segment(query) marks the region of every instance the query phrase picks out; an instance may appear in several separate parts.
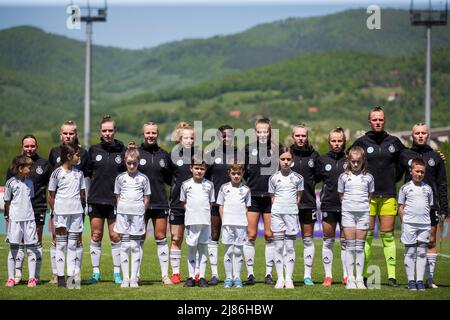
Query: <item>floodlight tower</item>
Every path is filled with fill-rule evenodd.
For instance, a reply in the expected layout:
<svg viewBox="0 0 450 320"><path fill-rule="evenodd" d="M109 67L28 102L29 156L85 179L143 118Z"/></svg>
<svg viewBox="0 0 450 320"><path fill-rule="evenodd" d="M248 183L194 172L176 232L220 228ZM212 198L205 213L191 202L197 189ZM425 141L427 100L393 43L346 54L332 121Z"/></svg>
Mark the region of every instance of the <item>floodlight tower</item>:
<svg viewBox="0 0 450 320"><path fill-rule="evenodd" d="M410 13L410 18L412 26L425 26L426 28L427 45L426 58L426 70L425 93L425 122L431 132L431 30L432 26L445 26L447 23L447 0L434 1L432 7L432 1L428 0L426 6L424 6L424 1L418 1L414 5L414 0L411 0ZM422 3L418 5L418 2Z"/></svg>

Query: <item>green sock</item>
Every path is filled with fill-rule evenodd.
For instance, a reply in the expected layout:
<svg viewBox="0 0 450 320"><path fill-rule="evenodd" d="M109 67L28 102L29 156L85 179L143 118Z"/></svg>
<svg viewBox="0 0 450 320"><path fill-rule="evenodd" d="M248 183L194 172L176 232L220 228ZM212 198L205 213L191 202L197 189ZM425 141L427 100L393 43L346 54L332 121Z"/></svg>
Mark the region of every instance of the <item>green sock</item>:
<svg viewBox="0 0 450 320"><path fill-rule="evenodd" d="M396 278L396 248L395 239L393 233L389 232L380 232L380 236L383 243L384 249L384 254L386 261L388 276L388 278Z"/></svg>
<svg viewBox="0 0 450 320"><path fill-rule="evenodd" d="M372 230L368 230L365 242L365 262L363 272L363 277L367 278L367 271L370 261L372 253L372 244L374 233L374 231Z"/></svg>

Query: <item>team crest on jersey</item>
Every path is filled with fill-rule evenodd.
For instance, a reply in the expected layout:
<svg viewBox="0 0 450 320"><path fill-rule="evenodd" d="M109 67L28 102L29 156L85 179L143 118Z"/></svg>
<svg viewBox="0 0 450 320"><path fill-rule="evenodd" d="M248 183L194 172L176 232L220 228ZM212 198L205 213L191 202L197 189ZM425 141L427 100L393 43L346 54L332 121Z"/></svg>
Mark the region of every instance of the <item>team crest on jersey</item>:
<svg viewBox="0 0 450 320"><path fill-rule="evenodd" d="M217 164L218 164L222 163L222 159L221 158L217 158L213 161Z"/></svg>
<svg viewBox="0 0 450 320"><path fill-rule="evenodd" d="M159 165L164 168L165 166L165 162L162 158L161 160L160 158Z"/></svg>
<svg viewBox="0 0 450 320"><path fill-rule="evenodd" d="M96 159L97 163L98 162L102 160L102 155L97 155L95 159Z"/></svg>
<svg viewBox="0 0 450 320"><path fill-rule="evenodd" d="M331 171L332 167L330 164L328 164L325 166L325 170L327 171Z"/></svg>
<svg viewBox="0 0 450 320"><path fill-rule="evenodd" d="M40 175L44 174L43 173L43 170L41 166L38 166L36 169L36 173Z"/></svg>
<svg viewBox="0 0 450 320"><path fill-rule="evenodd" d="M257 149L253 149L251 152L252 155L255 156L258 154L258 150Z"/></svg>
<svg viewBox="0 0 450 320"><path fill-rule="evenodd" d="M59 155L56 160L56 163L60 163L61 159L61 158Z"/></svg>
<svg viewBox="0 0 450 320"><path fill-rule="evenodd" d="M408 162L408 166L410 167L412 163L412 159L411 158Z"/></svg>
<svg viewBox="0 0 450 320"><path fill-rule="evenodd" d="M435 166L435 162L433 158L432 160L431 157L428 161L428 165L431 166Z"/></svg>
<svg viewBox="0 0 450 320"><path fill-rule="evenodd" d="M371 154L372 153L374 152L374 148L372 147L368 147L367 149L367 153Z"/></svg>
<svg viewBox="0 0 450 320"><path fill-rule="evenodd" d="M308 166L311 168L315 167L314 166L314 162L313 159L310 159L308 162Z"/></svg>
<svg viewBox="0 0 450 320"><path fill-rule="evenodd" d="M210 189L210 185L205 183L205 184L202 185L203 192L204 191L208 191L209 192L211 188Z"/></svg>
<svg viewBox="0 0 450 320"><path fill-rule="evenodd" d="M176 164L178 165L176 166L180 166L179 167L183 165L184 163L182 159L178 159L180 160L177 160Z"/></svg>
<svg viewBox="0 0 450 320"><path fill-rule="evenodd" d="M146 164L146 160L145 159L141 159L140 161L140 165L144 166Z"/></svg>
<svg viewBox="0 0 450 320"><path fill-rule="evenodd" d="M115 157L115 161L117 164L121 164L122 160L120 155L118 155Z"/></svg>
<svg viewBox="0 0 450 320"><path fill-rule="evenodd" d="M323 218L327 218L328 214L325 210L323 213L322 211Z"/></svg>
<svg viewBox="0 0 450 320"><path fill-rule="evenodd" d="M396 152L395 151L395 147L391 144L390 146L389 144L388 150L392 153Z"/></svg>

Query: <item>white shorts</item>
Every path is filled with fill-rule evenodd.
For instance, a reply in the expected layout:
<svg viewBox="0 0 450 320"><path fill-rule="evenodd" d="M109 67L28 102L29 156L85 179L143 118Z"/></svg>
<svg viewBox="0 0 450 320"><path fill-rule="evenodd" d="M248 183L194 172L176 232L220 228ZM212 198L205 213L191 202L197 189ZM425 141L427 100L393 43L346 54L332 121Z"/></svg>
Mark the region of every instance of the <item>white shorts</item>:
<svg viewBox="0 0 450 320"><path fill-rule="evenodd" d="M27 221L9 221L7 228L7 235L6 242L13 244L22 244L20 243L29 244L34 244L38 242L35 219Z"/></svg>
<svg viewBox="0 0 450 320"><path fill-rule="evenodd" d="M210 242L211 234L211 229L210 225L189 225L185 227L186 229L186 244L190 246L196 246L199 244L207 244Z"/></svg>
<svg viewBox="0 0 450 320"><path fill-rule="evenodd" d="M425 243L429 243L429 238L431 229L431 225L417 224L402 224L401 242L406 245L414 245L420 242Z"/></svg>
<svg viewBox="0 0 450 320"><path fill-rule="evenodd" d="M227 245L231 245L242 246L247 240L247 226L225 225L226 226L222 226L222 243Z"/></svg>
<svg viewBox="0 0 450 320"><path fill-rule="evenodd" d="M283 232L287 235L297 235L300 229L299 222L298 214L278 214L271 212L271 228L272 232Z"/></svg>
<svg viewBox="0 0 450 320"><path fill-rule="evenodd" d="M354 212L342 211L342 218L341 223L343 227L350 228L355 228L361 230L368 230L369 228L369 222L370 220L369 211L358 212Z"/></svg>
<svg viewBox="0 0 450 320"><path fill-rule="evenodd" d="M121 234L132 235L141 235L145 234L146 230L145 225L145 215L133 215L121 214L117 213L116 220L114 228L114 232Z"/></svg>
<svg viewBox="0 0 450 320"><path fill-rule="evenodd" d="M68 231L66 232L77 233L81 233L83 230L83 214L81 213L77 214L61 215L55 213L54 216L54 224L55 228L64 228Z"/></svg>

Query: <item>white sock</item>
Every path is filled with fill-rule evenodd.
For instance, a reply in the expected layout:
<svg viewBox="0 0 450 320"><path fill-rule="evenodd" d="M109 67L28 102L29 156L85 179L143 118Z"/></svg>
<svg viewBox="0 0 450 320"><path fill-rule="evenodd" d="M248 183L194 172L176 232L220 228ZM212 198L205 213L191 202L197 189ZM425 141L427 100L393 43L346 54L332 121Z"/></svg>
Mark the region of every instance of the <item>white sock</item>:
<svg viewBox="0 0 450 320"><path fill-rule="evenodd" d="M36 265L37 259L37 250L34 244L32 245L28 245L26 246L27 250L28 260L28 264L29 278L35 278Z"/></svg>
<svg viewBox="0 0 450 320"><path fill-rule="evenodd" d="M121 266L123 278L123 280L129 280L130 276L129 275L129 269L130 259L129 255L131 247L130 238L130 236L126 234L121 234Z"/></svg>
<svg viewBox="0 0 450 320"><path fill-rule="evenodd" d="M285 243L285 237L284 233L279 232L281 233L274 233L274 242L275 250L274 254L275 266L277 274L277 279L283 281L284 281L284 259L283 255Z"/></svg>
<svg viewBox="0 0 450 320"><path fill-rule="evenodd" d="M426 274L426 279L430 279L432 280L434 276L435 266L436 268L436 263L437 253L427 253L426 270L425 268Z"/></svg>
<svg viewBox="0 0 450 320"><path fill-rule="evenodd" d="M188 269L190 279L195 277L196 259L197 250L197 246L188 246Z"/></svg>
<svg viewBox="0 0 450 320"><path fill-rule="evenodd" d="M140 272L143 259L142 260L144 249L143 250L144 245L145 239L144 239L141 237L140 236L139 248L141 260L140 258L140 264L138 270L137 277L140 278Z"/></svg>
<svg viewBox="0 0 450 320"><path fill-rule="evenodd" d="M341 259L343 274L343 278L346 278L347 276L346 266L345 264L346 240L342 238L340 238L341 246Z"/></svg>
<svg viewBox="0 0 450 320"><path fill-rule="evenodd" d="M197 275L199 275L200 271L199 272L200 268L200 262L199 253L197 249L196 256L196 260L195 275L199 274Z"/></svg>
<svg viewBox="0 0 450 320"><path fill-rule="evenodd" d="M81 273L81 269L83 256L83 246L81 242L79 244L77 241L76 253L76 257L75 274Z"/></svg>
<svg viewBox="0 0 450 320"><path fill-rule="evenodd" d="M25 246L24 244L20 244L16 258L15 270L15 274L18 276L21 276L22 274L23 265L25 253Z"/></svg>
<svg viewBox="0 0 450 320"><path fill-rule="evenodd" d="M131 260L132 260L131 277L132 279L136 279L137 277L142 258L140 254L140 237L133 239L132 237L130 242L131 248Z"/></svg>
<svg viewBox="0 0 450 320"><path fill-rule="evenodd" d="M208 245L208 251L209 259L211 267L211 275L214 276L218 277L218 265L217 267L218 261L218 242L216 241L210 241L210 242Z"/></svg>
<svg viewBox="0 0 450 320"><path fill-rule="evenodd" d="M56 244L54 244L52 243L50 248L51 262L52 273L55 274L57 274L56 263Z"/></svg>
<svg viewBox="0 0 450 320"><path fill-rule="evenodd" d="M19 245L15 244L10 244L10 249L8 255L8 278L14 278L15 274L16 267L16 258L18 254L19 249Z"/></svg>
<svg viewBox="0 0 450 320"><path fill-rule="evenodd" d="M225 245L224 263L224 267L227 279L233 279L233 263L234 249L234 245L226 244Z"/></svg>
<svg viewBox="0 0 450 320"><path fill-rule="evenodd" d="M121 261L121 245L120 240L117 242L111 242L112 260L113 258L114 273L120 273Z"/></svg>
<svg viewBox="0 0 450 320"><path fill-rule="evenodd" d="M180 272L180 263L182 255L182 250L174 249L170 249L170 262L172 269L172 273L175 274L179 274ZM194 273L195 271L195 265L194 267Z"/></svg>
<svg viewBox="0 0 450 320"><path fill-rule="evenodd" d="M168 275L169 261L169 250L166 238L160 240L156 240L158 258L160 264L162 278L163 277Z"/></svg>
<svg viewBox="0 0 450 320"><path fill-rule="evenodd" d="M246 264L246 265L248 276L250 275L254 275L254 270L255 250L255 241L250 240L245 243L243 250Z"/></svg>
<svg viewBox="0 0 450 320"><path fill-rule="evenodd" d="M233 264L234 274L234 278L235 280L238 279L240 280L240 276L243 264L243 247L242 245L240 246L235 245L234 248L234 257Z"/></svg>
<svg viewBox="0 0 450 320"><path fill-rule="evenodd" d="M200 278L205 278L207 262L208 258L208 245L206 244L198 244L199 260L200 258L199 270Z"/></svg>
<svg viewBox="0 0 450 320"><path fill-rule="evenodd" d="M345 254L346 269L348 277L354 277L354 268L356 252L356 240L346 240L346 256Z"/></svg>
<svg viewBox="0 0 450 320"><path fill-rule="evenodd" d="M68 241L68 237L67 234L65 235L56 235L56 262L57 272L58 276L64 276L65 274L65 253Z"/></svg>
<svg viewBox="0 0 450 320"><path fill-rule="evenodd" d="M415 281L415 274L414 276L415 270L415 263L417 247L414 245L405 245L405 254L404 261L405 269L408 280L409 281Z"/></svg>
<svg viewBox="0 0 450 320"><path fill-rule="evenodd" d="M71 277L75 276L76 262L76 250L78 239L78 233L71 233L71 231L68 235L67 256L67 275Z"/></svg>
<svg viewBox="0 0 450 320"><path fill-rule="evenodd" d="M95 241L91 240L90 248L91 264L92 262L93 272L95 273L99 273L100 271L99 266L100 268L101 250L101 241Z"/></svg>
<svg viewBox="0 0 450 320"><path fill-rule="evenodd" d="M293 275L295 264L296 256L295 251L295 247L296 235L289 235L285 236L285 254L284 261L286 274L285 279L289 281L293 281Z"/></svg>
<svg viewBox="0 0 450 320"><path fill-rule="evenodd" d="M265 274L268 275L272 273L272 270L274 263L275 246L273 240L266 240L265 254L266 266L266 270Z"/></svg>
<svg viewBox="0 0 450 320"><path fill-rule="evenodd" d="M322 255L322 259L326 278L327 277L332 277L332 273L333 255L333 248L335 240L334 238L329 238L325 237L323 238Z"/></svg>
<svg viewBox="0 0 450 320"><path fill-rule="evenodd" d="M42 263L42 259L43 253L42 244L41 242L37 242L35 245L36 249L36 266L35 277L38 279L40 279L40 274Z"/></svg>
<svg viewBox="0 0 450 320"><path fill-rule="evenodd" d="M356 240L355 250L356 254L355 260L356 264L356 278L358 279L363 277L363 272L365 260L365 240Z"/></svg>
<svg viewBox="0 0 450 320"><path fill-rule="evenodd" d="M304 278L311 278L311 273L314 260L315 249L313 239L312 237L304 237L303 239L304 253Z"/></svg>
<svg viewBox="0 0 450 320"><path fill-rule="evenodd" d="M416 275L416 281L423 281L425 272L425 268L427 263L427 252L428 244L426 243L419 243L418 248L417 246Z"/></svg>

